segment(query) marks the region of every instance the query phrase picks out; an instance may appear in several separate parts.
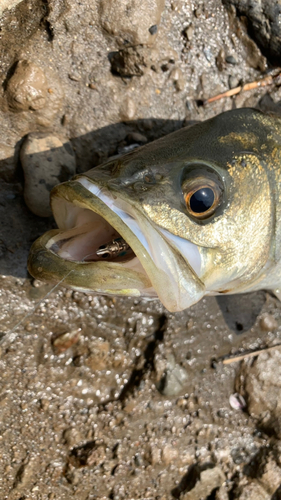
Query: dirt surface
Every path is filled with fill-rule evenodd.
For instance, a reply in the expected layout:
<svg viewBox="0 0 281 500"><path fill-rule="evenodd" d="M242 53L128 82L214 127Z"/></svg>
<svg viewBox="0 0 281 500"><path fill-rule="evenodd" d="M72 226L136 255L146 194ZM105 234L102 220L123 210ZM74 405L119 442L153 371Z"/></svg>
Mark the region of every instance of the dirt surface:
<svg viewBox="0 0 281 500"><path fill-rule="evenodd" d="M265 105L269 107L281 99L279 83L204 105L206 99L235 86L262 78L271 64L276 62L276 44L278 25L274 9L252 11L247 19L246 2L169 0L127 1L116 3L108 0L28 0L3 13L1 20L0 71L2 84L0 92L1 135L0 140L0 270L1 274L0 415L0 499L22 500L165 499L252 500L281 499L281 472L280 352L278 348L243 361L223 365L221 357L281 343L281 304L275 297L263 291L246 295L205 299L182 313L170 314L156 301L99 297L44 285L27 277L26 261L31 242L55 223L46 210L44 218L34 215L26 206L24 197L31 208L50 187L44 176L32 175L37 166L32 156L39 143L55 143L50 158L42 145L42 173L50 161L60 166L53 175L59 182L72 172L74 151L77 172L83 172L135 144L142 144L188 124L189 120L202 120L234 107ZM266 16L268 39L254 37L251 26L263 21Z"/></svg>

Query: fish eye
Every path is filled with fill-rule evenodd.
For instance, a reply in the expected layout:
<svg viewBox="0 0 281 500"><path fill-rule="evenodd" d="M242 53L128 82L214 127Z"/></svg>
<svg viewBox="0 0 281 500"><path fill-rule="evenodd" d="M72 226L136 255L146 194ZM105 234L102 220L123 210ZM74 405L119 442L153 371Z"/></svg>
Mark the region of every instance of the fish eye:
<svg viewBox="0 0 281 500"><path fill-rule="evenodd" d="M183 186L183 193L186 206L188 213L197 219L201 220L206 219L212 215L220 204L222 192L220 185L211 179L196 178L198 179L190 179L185 182Z"/></svg>

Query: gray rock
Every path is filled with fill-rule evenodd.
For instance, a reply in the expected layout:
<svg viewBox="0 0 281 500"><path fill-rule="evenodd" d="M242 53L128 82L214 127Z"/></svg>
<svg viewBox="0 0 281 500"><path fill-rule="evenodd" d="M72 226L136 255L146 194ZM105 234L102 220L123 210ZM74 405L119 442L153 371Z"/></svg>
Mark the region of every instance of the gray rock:
<svg viewBox="0 0 281 500"><path fill-rule="evenodd" d="M228 6L234 6L237 10L237 14L240 16L246 16L249 24L249 30L252 33L253 37L263 52L274 62L280 64L281 56L281 26L280 22L281 14L281 6L279 1L273 0L253 0L249 2L249 0L226 0L222 1Z"/></svg>
<svg viewBox="0 0 281 500"><path fill-rule="evenodd" d="M47 217L52 214L49 202L49 197L51 189L56 185L71 178L75 173L75 159L71 144L68 142L63 142L57 136L40 133L32 133L28 135L23 144L20 153L20 157L25 179L24 192L25 201L29 209L36 215L43 217Z"/></svg>

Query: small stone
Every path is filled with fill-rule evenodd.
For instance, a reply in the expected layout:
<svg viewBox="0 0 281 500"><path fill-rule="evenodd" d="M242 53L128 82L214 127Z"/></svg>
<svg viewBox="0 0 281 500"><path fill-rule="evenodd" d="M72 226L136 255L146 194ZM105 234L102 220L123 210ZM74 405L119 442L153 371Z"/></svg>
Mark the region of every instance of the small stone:
<svg viewBox="0 0 281 500"><path fill-rule="evenodd" d="M25 179L24 190L24 198L27 206L34 214L43 217L49 217L52 213L49 202L50 192L54 186L71 178L75 173L75 159L72 147L70 142L63 142L57 137L51 134L37 133L30 133L26 138L21 148L20 157Z"/></svg>
<svg viewBox="0 0 281 500"><path fill-rule="evenodd" d="M192 41L191 40L194 34L195 29L194 28L192 25L189 25L186 29L185 27L184 34L188 41Z"/></svg>
<svg viewBox="0 0 281 500"><path fill-rule="evenodd" d="M34 279L32 282L32 286L36 288L39 288L46 285L45 284L44 282L37 279Z"/></svg>
<svg viewBox="0 0 281 500"><path fill-rule="evenodd" d="M120 116L121 120L127 121L128 120L133 120L135 116L136 112L136 105L134 101L131 98L127 97L123 102L120 108Z"/></svg>
<svg viewBox="0 0 281 500"><path fill-rule="evenodd" d="M9 106L12 110L19 111L37 110L43 108L46 102L47 88L46 78L44 72L36 65L32 62L25 60L19 60L15 70L7 85L7 99Z"/></svg>
<svg viewBox="0 0 281 500"><path fill-rule="evenodd" d="M229 397L229 402L231 407L236 410L242 410L246 407L246 403L244 397L237 393L233 394Z"/></svg>
<svg viewBox="0 0 281 500"><path fill-rule="evenodd" d="M220 49L220 50L216 58L216 65L219 71L223 71L225 67L225 53L223 49Z"/></svg>
<svg viewBox="0 0 281 500"><path fill-rule="evenodd" d="M184 77L181 70L178 68L173 68L173 69L170 74L169 77L174 83L177 91L182 91L184 88L185 84Z"/></svg>
<svg viewBox="0 0 281 500"><path fill-rule="evenodd" d="M229 64L233 65L237 65L238 63L236 59L233 55L228 55L225 57L225 61Z"/></svg>
<svg viewBox="0 0 281 500"><path fill-rule="evenodd" d="M149 28L149 32L151 35L155 35L157 33L158 29L157 25L153 25Z"/></svg>
<svg viewBox="0 0 281 500"><path fill-rule="evenodd" d="M229 78L229 88L231 89L235 88L239 86L239 80L236 76L230 75Z"/></svg>
<svg viewBox="0 0 281 500"><path fill-rule="evenodd" d="M75 81L77 82L81 80L81 75L77 72L73 72L68 75L70 80Z"/></svg>
<svg viewBox="0 0 281 500"><path fill-rule="evenodd" d="M189 318L186 324L186 327L188 331L192 329L194 325L194 321L193 318Z"/></svg>
<svg viewBox="0 0 281 500"><path fill-rule="evenodd" d="M162 453L162 460L165 465L169 465L171 462L178 458L178 450L170 445L167 445L163 448Z"/></svg>
<svg viewBox="0 0 281 500"><path fill-rule="evenodd" d="M53 350L55 354L60 354L64 352L79 341L80 336L81 332L81 328L68 332L63 333L58 335L54 335L53 339L52 340L52 344Z"/></svg>
<svg viewBox="0 0 281 500"><path fill-rule="evenodd" d="M260 327L262 331L268 332L276 330L278 328L278 324L275 318L270 314L265 313L260 319Z"/></svg>
<svg viewBox="0 0 281 500"><path fill-rule="evenodd" d="M128 144L143 144L147 143L147 138L143 135L137 132L133 132L129 134L128 134L126 138L127 145Z"/></svg>

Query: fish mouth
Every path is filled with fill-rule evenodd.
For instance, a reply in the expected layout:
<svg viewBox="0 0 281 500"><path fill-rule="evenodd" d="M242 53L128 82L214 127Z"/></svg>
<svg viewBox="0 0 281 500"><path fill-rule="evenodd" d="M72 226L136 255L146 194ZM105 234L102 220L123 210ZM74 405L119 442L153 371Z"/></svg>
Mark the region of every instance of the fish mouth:
<svg viewBox="0 0 281 500"><path fill-rule="evenodd" d="M32 245L28 262L28 269L31 275L41 280L57 283L61 281L75 290L105 294L154 298L158 297L167 309L172 312L183 310L201 299L205 292L205 287L199 278L201 263L198 247L189 241L175 236L151 222L142 212L117 192L111 191L85 176L78 176L75 180L69 181L54 188L51 195L51 205L58 229L47 232Z"/></svg>

